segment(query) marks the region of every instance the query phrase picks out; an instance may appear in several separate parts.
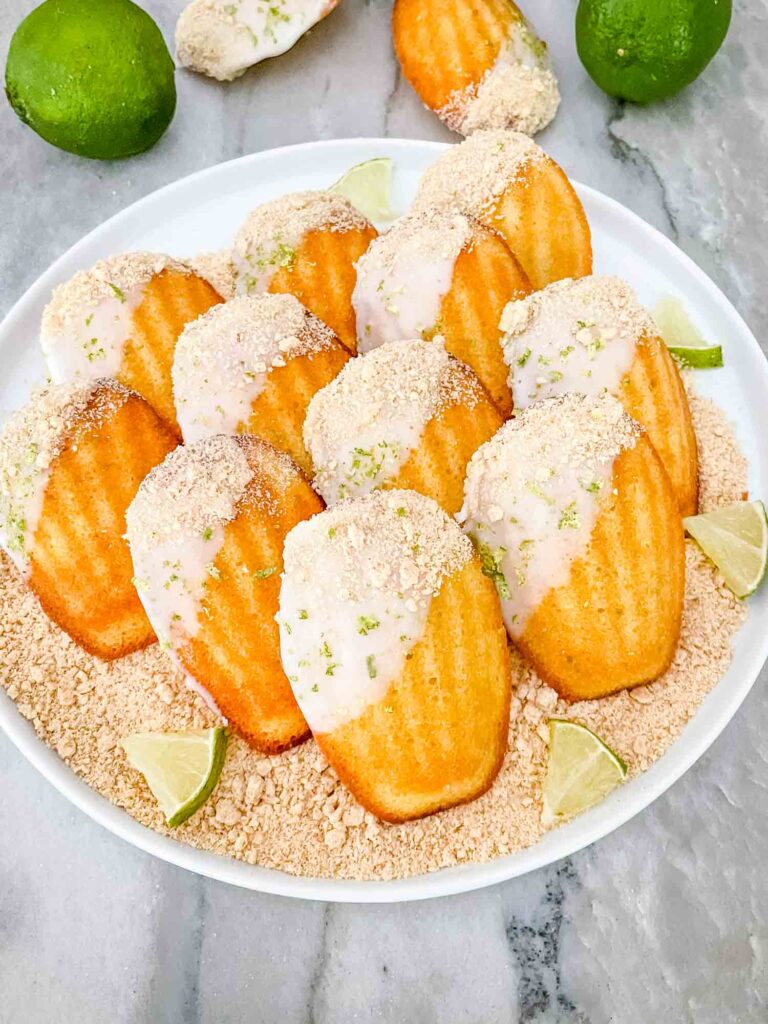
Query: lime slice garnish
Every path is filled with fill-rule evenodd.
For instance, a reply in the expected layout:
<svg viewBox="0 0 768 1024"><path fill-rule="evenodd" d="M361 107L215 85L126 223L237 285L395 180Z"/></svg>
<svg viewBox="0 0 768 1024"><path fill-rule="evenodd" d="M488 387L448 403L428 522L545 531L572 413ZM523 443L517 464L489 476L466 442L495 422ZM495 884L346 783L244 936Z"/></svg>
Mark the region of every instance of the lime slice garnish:
<svg viewBox="0 0 768 1024"><path fill-rule="evenodd" d="M175 827L183 823L203 805L216 785L222 770L227 743L227 735L224 728L217 727L209 729L167 733L138 733L125 738L121 744L132 766L143 774L170 827Z"/></svg>
<svg viewBox="0 0 768 1024"><path fill-rule="evenodd" d="M721 507L709 513L688 517L683 520L685 528L717 567L729 588L739 597L747 597L755 591L765 576L768 559L768 522L763 501L748 502L744 501Z"/></svg>
<svg viewBox="0 0 768 1024"><path fill-rule="evenodd" d="M586 727L575 722L561 719L549 719L549 755L543 800L542 823L546 826L552 825L583 811L599 802L626 778L627 766L599 737Z"/></svg>
<svg viewBox="0 0 768 1024"><path fill-rule="evenodd" d="M718 345L709 345L693 324L680 300L671 296L665 296L659 300L653 314L654 320L670 352L684 368L702 369L723 367L722 347Z"/></svg>
<svg viewBox="0 0 768 1024"><path fill-rule="evenodd" d="M343 195L365 216L373 222L392 221L395 216L391 207L391 194L393 162L390 158L374 158L354 166L343 175L335 184L330 187L329 191Z"/></svg>

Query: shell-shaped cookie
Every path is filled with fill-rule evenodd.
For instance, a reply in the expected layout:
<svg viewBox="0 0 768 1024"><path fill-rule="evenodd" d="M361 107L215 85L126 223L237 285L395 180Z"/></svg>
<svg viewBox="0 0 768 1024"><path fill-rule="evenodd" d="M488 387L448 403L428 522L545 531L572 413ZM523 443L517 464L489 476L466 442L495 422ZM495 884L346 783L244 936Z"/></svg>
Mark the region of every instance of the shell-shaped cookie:
<svg viewBox="0 0 768 1024"><path fill-rule="evenodd" d="M496 584L509 634L543 679L569 700L592 699L656 679L669 667L679 638L684 592L684 537L681 517L669 478L644 431L611 395L588 396L571 393L536 403L509 422L477 452L468 469L463 520L478 549L485 571Z"/></svg>
<svg viewBox="0 0 768 1024"><path fill-rule="evenodd" d="M133 569L125 538L125 512L145 475L177 445L174 433L143 398L111 379L55 385L35 393L26 406L9 419L0 437L0 543L24 574L46 613L86 651L109 661L147 646L156 639L132 584Z"/></svg>
<svg viewBox="0 0 768 1024"><path fill-rule="evenodd" d="M500 341L499 318L507 301L525 296L532 290L526 275L500 235L459 212L430 209L402 219L373 241L357 265L357 281L353 295L359 352L366 352L387 341L442 336L447 351L471 367L506 418L511 412L512 404Z"/></svg>
<svg viewBox="0 0 768 1024"><path fill-rule="evenodd" d="M185 328L176 349L172 375L178 420L186 444L217 434L249 433L262 438L291 456L302 469L309 472L311 467L302 439L302 430L309 401L315 393L333 379L349 359L349 353L327 326L306 310L294 296L286 294L240 297L217 307Z"/></svg>
<svg viewBox="0 0 768 1024"><path fill-rule="evenodd" d="M335 380L319 391L310 402L304 427L304 439L314 470L314 485L328 505L348 497L363 495L377 488L410 488L432 498L452 515L461 507L466 466L473 452L497 430L503 419L471 369L447 354L439 341L391 341L349 362Z"/></svg>
<svg viewBox="0 0 768 1024"><path fill-rule="evenodd" d="M458 527L435 503L414 492L394 490L347 501L296 527L287 537L279 616L283 664L316 741L342 780L366 809L388 821L405 821L472 799L488 788L499 770L506 746L511 686L509 656L499 605L493 587Z"/></svg>
<svg viewBox="0 0 768 1024"><path fill-rule="evenodd" d="M128 512L127 526L137 588L148 615L162 643L212 698L223 714L254 747L275 753L305 739L308 731L281 666L276 618L285 535L301 520L322 510L322 504L292 461L261 440L247 436L215 436L176 450L146 478Z"/></svg>
<svg viewBox="0 0 768 1024"><path fill-rule="evenodd" d="M62 383L76 379L93 380L111 376L143 396L173 428L177 429L172 393L171 370L176 342L185 325L221 301L221 297L211 284L188 266L160 253L131 252L101 261L57 287L43 314L41 333L41 343L53 382Z"/></svg>
<svg viewBox="0 0 768 1024"><path fill-rule="evenodd" d="M461 144L450 148L423 176L416 199L416 210L426 206L455 207L501 233L534 287L539 289L554 281L569 277L580 277L592 272L591 232L581 203L564 170L527 136L516 131L477 131Z"/></svg>
<svg viewBox="0 0 768 1024"><path fill-rule="evenodd" d="M593 275L581 279L557 282L523 300L510 302L502 318L504 356L509 368L509 383L516 407L525 407L540 399L572 391L596 395L606 390L621 401L627 413L645 428L673 484L683 516L697 512L698 476L697 445L686 394L678 371L651 318L639 304L630 286L619 278Z"/></svg>
<svg viewBox="0 0 768 1024"><path fill-rule="evenodd" d="M435 112L454 131L467 135L479 129L512 129L532 135L544 128L554 117L561 99L545 43L537 37L518 7L509 0L397 0L393 12L393 34L396 51L404 74L424 104Z"/></svg>
<svg viewBox="0 0 768 1024"><path fill-rule="evenodd" d="M264 292L293 294L313 313L330 327L348 349L355 353L355 319L351 299L355 281L355 264L377 233L375 228L345 197L330 192L312 191L286 195L259 206L251 212L235 238L233 253L237 293L250 295Z"/></svg>

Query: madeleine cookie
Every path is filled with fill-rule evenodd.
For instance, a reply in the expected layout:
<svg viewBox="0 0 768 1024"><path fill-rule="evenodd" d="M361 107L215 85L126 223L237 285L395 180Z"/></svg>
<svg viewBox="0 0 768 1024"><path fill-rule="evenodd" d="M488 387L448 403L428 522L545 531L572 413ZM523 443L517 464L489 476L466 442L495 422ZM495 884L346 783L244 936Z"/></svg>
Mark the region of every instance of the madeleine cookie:
<svg viewBox="0 0 768 1024"><path fill-rule="evenodd" d="M471 370L447 354L439 341L392 341L349 362L336 379L316 394L309 405L304 426L304 441L314 468L314 486L328 504L380 488L409 488L432 498L452 515L461 507L466 466L473 452L495 433L503 419Z"/></svg>
<svg viewBox="0 0 768 1024"><path fill-rule="evenodd" d="M575 281L563 280L506 307L501 322L504 335L502 343L515 407L525 407L534 401L572 390L595 395L607 390L621 401L627 413L645 428L673 484L683 515L697 512L698 464L696 440L684 387L677 369L650 316L641 308L630 286L618 278L593 275Z"/></svg>
<svg viewBox="0 0 768 1024"><path fill-rule="evenodd" d="M211 435L249 433L264 439L291 456L307 473L312 469L301 436L308 402L319 389L330 382L349 359L349 353L328 328L304 308L293 295L266 295L243 296L217 307L187 326L177 344L172 374L177 415L184 439L187 444Z"/></svg>
<svg viewBox="0 0 768 1024"><path fill-rule="evenodd" d="M171 366L177 338L186 324L222 300L209 282L185 265L163 255L143 252L133 252L103 260L57 287L43 314L41 333L41 343L53 382L60 383L79 378L89 380L112 377L141 394L173 428L177 430L171 385Z"/></svg>
<svg viewBox="0 0 768 1024"><path fill-rule="evenodd" d="M479 449L469 464L462 520L476 544L486 572L496 584L509 634L543 679L569 700L593 699L658 678L671 663L679 637L683 604L685 560L682 520L668 476L644 431L610 394L588 396L572 393L538 402L504 425L492 440Z"/></svg>
<svg viewBox="0 0 768 1024"><path fill-rule="evenodd" d="M511 0L396 0L393 12L393 33L395 48L404 75L425 105L432 110L453 130L466 136L479 129L512 129L532 135L546 127L554 117L560 102L559 91L545 44L535 34L519 9Z"/></svg>
<svg viewBox="0 0 768 1024"><path fill-rule="evenodd" d="M592 271L591 233L581 202L563 170L527 136L514 131L478 131L459 145L451 147L423 176L416 199L416 210L428 206L458 209L501 233L535 289L563 278L584 276Z"/></svg>
<svg viewBox="0 0 768 1024"><path fill-rule="evenodd" d="M427 210L400 220L375 240L357 263L357 281L353 295L359 352L366 352L385 342L407 338L430 339L438 333L444 340L446 350L471 367L490 394L503 416L511 414L512 403L507 380L507 370L500 347L499 319L507 300L524 297L531 289L528 279L501 236L456 211Z"/></svg>
<svg viewBox="0 0 768 1024"><path fill-rule="evenodd" d="M311 28L338 5L339 0L276 0L272 2L244 0L194 0L180 15L176 28L177 59L180 65L222 81L230 81L239 77L249 68L265 59L285 53Z"/></svg>
<svg viewBox="0 0 768 1024"><path fill-rule="evenodd" d="M307 737L308 731L281 666L276 615L284 535L303 519L322 510L322 503L289 458L257 438L217 436L176 450L144 480L127 514L128 535L139 595L161 642L171 651L191 677L209 693L220 710L253 746L270 753L285 749Z"/></svg>
<svg viewBox="0 0 768 1024"><path fill-rule="evenodd" d="M235 239L233 257L238 295L264 292L293 294L313 313L329 326L348 349L355 353L355 321L351 298L355 282L355 264L377 233L373 225L343 196L329 192L317 191L286 195L256 208L248 217Z"/></svg>
<svg viewBox="0 0 768 1024"><path fill-rule="evenodd" d="M156 639L133 586L130 554L125 539L125 512L145 475L176 446L176 438L168 426L140 396L112 380L77 381L36 391L26 406L11 417L0 436L0 543L26 578L48 616L88 652L109 661L145 647Z"/></svg>
<svg viewBox="0 0 768 1024"><path fill-rule="evenodd" d="M296 527L287 537L279 616L282 659L298 702L323 753L359 802L378 817L395 822L416 818L471 799L486 791L496 776L506 749L510 696L510 664L503 624L495 591L458 527L434 502L411 491L387 491L347 501Z"/></svg>

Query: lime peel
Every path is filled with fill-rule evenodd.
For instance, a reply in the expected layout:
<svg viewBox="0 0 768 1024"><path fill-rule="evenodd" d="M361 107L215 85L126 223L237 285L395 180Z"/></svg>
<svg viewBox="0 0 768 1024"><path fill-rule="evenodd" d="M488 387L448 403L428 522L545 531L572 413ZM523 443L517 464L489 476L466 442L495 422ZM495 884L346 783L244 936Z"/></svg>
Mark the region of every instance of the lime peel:
<svg viewBox="0 0 768 1024"><path fill-rule="evenodd" d="M363 162L352 167L335 183L330 187L329 191L346 197L365 216L373 222L386 222L394 219L395 215L391 207L391 196L393 165L392 159L387 157L377 157Z"/></svg>
<svg viewBox="0 0 768 1024"><path fill-rule="evenodd" d="M585 726L571 720L554 718L549 720L549 757L543 795L542 824L546 827L559 823L597 804L627 777L628 768L624 761L593 732Z"/></svg>
<svg viewBox="0 0 768 1024"><path fill-rule="evenodd" d="M768 564L768 521L764 504L760 500L733 503L700 515L688 517L683 520L685 529L719 570L727 586L740 598L748 597L755 591L765 577Z"/></svg>
<svg viewBox="0 0 768 1024"><path fill-rule="evenodd" d="M130 764L142 773L166 818L167 825L173 829L186 821L205 803L219 780L225 758L227 743L227 731L220 726L207 729L180 732L132 734L120 742Z"/></svg>

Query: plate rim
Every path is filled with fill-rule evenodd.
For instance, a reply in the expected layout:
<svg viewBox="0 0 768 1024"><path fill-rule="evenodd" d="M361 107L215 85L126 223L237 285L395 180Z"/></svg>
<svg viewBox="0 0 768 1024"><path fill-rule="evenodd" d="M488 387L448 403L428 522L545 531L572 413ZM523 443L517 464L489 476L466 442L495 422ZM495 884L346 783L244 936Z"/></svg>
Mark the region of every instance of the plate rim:
<svg viewBox="0 0 768 1024"><path fill-rule="evenodd" d="M569 825L547 834L555 839L486 862L461 865L403 879L363 881L296 876L289 873L197 849L144 826L89 786L39 737L4 689L0 687L0 726L16 748L42 776L83 813L124 841L166 862L210 878L268 894L346 903L387 903L425 899L467 892L505 881L549 865L590 846L638 815L676 782L705 753L723 731L753 687L768 656L768 630L761 645L756 643L744 656L748 663L741 677L722 698L722 706L714 722L700 734L684 741L690 722L664 755L623 790L623 799L611 799L575 819L580 828ZM7 334L64 276L72 274L71 265L93 242L182 187L190 187L229 168L293 156L299 159L308 152L378 147L397 159L396 151L444 152L452 143L396 138L359 137L306 142L252 153L199 170L156 189L106 219L69 247L25 290L0 323L0 338ZM762 386L768 396L768 362L750 328L723 292L684 251L657 229L612 197L572 179L578 193L632 221L634 228L671 254L738 326ZM670 771L660 769L666 761Z"/></svg>

